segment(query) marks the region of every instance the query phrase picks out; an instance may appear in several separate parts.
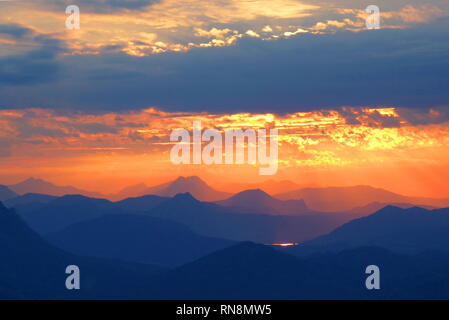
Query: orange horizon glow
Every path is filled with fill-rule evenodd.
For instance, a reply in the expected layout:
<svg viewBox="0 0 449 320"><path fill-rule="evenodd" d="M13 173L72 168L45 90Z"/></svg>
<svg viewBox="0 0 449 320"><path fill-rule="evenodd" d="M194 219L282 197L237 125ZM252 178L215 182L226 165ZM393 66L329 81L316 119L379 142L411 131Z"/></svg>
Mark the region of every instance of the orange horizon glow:
<svg viewBox="0 0 449 320"><path fill-rule="evenodd" d="M119 113L87 114L62 114L49 109L0 110L0 140L10 142L1 146L0 184L13 184L30 177L41 178L59 185L72 185L79 188L108 194L116 192L130 185L142 183L152 186L172 180L179 176L197 175L219 190L232 192L251 183L260 183L267 180L289 180L301 186L336 186L369 185L405 195L439 198L449 196L447 185L449 178L449 123L439 119L440 113L436 110L430 110L425 114L420 114L430 123L416 125L406 119L404 110L390 107L384 108L343 108L339 110L304 112L284 115L239 113L235 114L224 114L165 112L155 108ZM277 175L262 177L258 175L258 167L253 165L175 165L170 162L169 153L173 144L169 140L170 132L178 127L190 130L195 119L201 121L203 128L214 128L218 130L275 127L279 129L279 167Z"/></svg>

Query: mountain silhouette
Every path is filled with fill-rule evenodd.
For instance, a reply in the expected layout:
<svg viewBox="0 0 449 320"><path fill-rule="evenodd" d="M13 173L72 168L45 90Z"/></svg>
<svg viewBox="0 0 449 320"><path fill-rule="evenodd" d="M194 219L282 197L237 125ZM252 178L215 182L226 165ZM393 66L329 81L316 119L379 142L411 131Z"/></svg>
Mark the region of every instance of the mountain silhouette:
<svg viewBox="0 0 449 320"><path fill-rule="evenodd" d="M290 215L308 214L312 213L305 204L303 200L289 200L283 201L275 198L260 189L255 189L253 190L249 190L243 191L233 196L228 199L216 202L217 204L229 207L231 207L244 212L253 212L273 214Z"/></svg>
<svg viewBox="0 0 449 320"><path fill-rule="evenodd" d="M150 188L145 191L148 194L153 194L165 197L172 197L180 193L189 193L193 195L196 199L203 201L216 201L224 199L230 196L230 194L225 192L221 192L214 189L207 184L197 176L192 176L190 177L179 177L175 180L167 184L162 185Z"/></svg>
<svg viewBox="0 0 449 320"><path fill-rule="evenodd" d="M297 258L269 247L252 243L239 243L234 246L220 250L191 263L180 267L168 273L159 284L164 288L159 294L162 299L247 299L254 300L277 299L428 299L448 299L449 289L445 284L449 279L447 271L449 264L449 255L429 252L412 256L397 254L381 248L371 247L363 247L337 253L317 254L304 258ZM366 267L373 264L379 266L381 273L381 290L367 290L365 286L366 275L365 271Z"/></svg>
<svg viewBox="0 0 449 320"><path fill-rule="evenodd" d="M40 234L44 234L57 231L70 225L79 222L95 218L105 214L116 214L124 212L112 202L102 199L91 198L79 195L64 195L66 196L56 198L46 203L37 204L17 207L17 213L28 223L31 228Z"/></svg>
<svg viewBox="0 0 449 320"><path fill-rule="evenodd" d="M108 214L141 214L169 220L183 224L189 227L197 234L209 237L215 237L237 241L252 241L262 243L295 242L302 242L327 233L353 218L353 215L342 213L334 214L314 212L293 216L253 211L249 208L244 210L231 207L225 207L214 203L198 201L189 193L182 193L170 198L155 196L146 196L135 198L131 198L116 202L77 195L69 195L44 201L38 196L23 196L21 205L18 199L13 207L17 208L17 213L27 222L32 229L43 235L59 231L73 224L93 219ZM301 201L291 201L302 205ZM254 210L263 210L255 206ZM285 210L285 206L280 208ZM31 201L35 198L36 202Z"/></svg>
<svg viewBox="0 0 449 320"><path fill-rule="evenodd" d="M360 217L369 215L374 213L388 206L393 206L405 209L411 208L416 206L416 205L408 203L387 203L377 202L373 202L365 206L353 208L353 209L346 211L346 213L353 214L354 214L354 217ZM432 210L437 208L430 206L418 206L428 210Z"/></svg>
<svg viewBox="0 0 449 320"><path fill-rule="evenodd" d="M428 251L411 255L398 254L383 248L366 246L334 253L316 253L300 258L271 247L247 242L235 244L208 254L196 260L170 270L151 265L75 255L50 245L27 226L13 210L8 210L0 202L0 298L5 299L207 299L252 299L449 299L449 254L445 253ZM115 248L125 236L132 238L135 231L139 251L146 249L143 230L158 225L163 233L165 229L178 232L182 235L186 228L143 216L112 215L94 219L94 224L80 223L86 225L71 235L73 241L85 241L86 247L90 242L95 248L103 236L112 241L110 250L117 252L129 250L129 247ZM430 212L420 208L404 209L388 207L367 218L395 222L403 222L404 217L412 215L416 221L408 227L411 231L422 218L436 214L440 219L445 212ZM65 289L65 268L69 265L78 265L81 271L81 291L70 291ZM381 273L381 290L366 290L364 283L367 276L365 272L366 267L373 264L379 266ZM182 202L197 201L189 195L180 195L177 199ZM98 227L108 230L95 238L94 234ZM148 235L151 243L163 234ZM110 239L118 231L117 240ZM137 220L130 223L129 217ZM427 222L429 228L435 225ZM181 251L187 247L178 247Z"/></svg>
<svg viewBox="0 0 449 320"><path fill-rule="evenodd" d="M445 251L449 252L449 208L442 209L428 210L418 207L414 207L406 209L392 206L388 206L369 216L353 220L339 227L335 230L328 234L306 242L301 246L291 249L292 252L305 253L316 251L336 251L363 246L376 246L386 248L395 252L408 253L414 253L428 250Z"/></svg>
<svg viewBox="0 0 449 320"><path fill-rule="evenodd" d="M17 184L8 186L12 190L18 194L23 195L29 193L45 194L50 195L56 196L71 195L75 195L79 194L91 197L97 197L99 198L104 197L101 193L91 192L68 186L58 186L46 181L39 179L33 178L29 178Z"/></svg>
<svg viewBox="0 0 449 320"><path fill-rule="evenodd" d="M449 199L437 199L427 198L409 197L401 195L381 189L368 186L353 186L351 187L308 188L298 190L286 193L276 195L276 198L283 200L296 199L303 199L309 208L319 211L331 212L342 211L348 211L357 207L362 207L374 202L390 203L408 203L420 206L422 205L426 206L443 207L449 206Z"/></svg>
<svg viewBox="0 0 449 320"><path fill-rule="evenodd" d="M257 212L249 213L242 213L230 207L224 207L214 203L198 201L190 193L185 193L166 200L161 203L145 214L152 216L171 220L188 226L196 233L206 236L223 238L238 241L250 241L262 243L295 242L301 242L329 232L345 222L351 220L351 215L339 214L326 214L318 213L293 216L262 214Z"/></svg>
<svg viewBox="0 0 449 320"><path fill-rule="evenodd" d="M17 196L8 200L4 201L4 204L8 207L18 207L36 203L43 204L47 203L57 198L56 196L46 195L48 194L42 194L28 193L23 195Z"/></svg>
<svg viewBox="0 0 449 320"><path fill-rule="evenodd" d="M177 299L245 299L249 298L253 300L275 298L279 298L285 295L291 295L293 291L299 292L304 288L293 275L301 274L306 278L311 278L310 271L300 263L299 259L289 255L284 254L266 246L245 242L213 253L198 260L174 270L167 278L165 284L169 289L164 298Z"/></svg>
<svg viewBox="0 0 449 320"><path fill-rule="evenodd" d="M0 295L6 299L131 299L146 297L144 287L151 287L155 276L165 271L163 268L149 265L144 265L76 256L50 245L27 226L13 210L9 210L0 203ZM77 265L81 271L81 290L70 291L65 288L65 282L67 275L65 271L68 265Z"/></svg>
<svg viewBox="0 0 449 320"><path fill-rule="evenodd" d="M2 185L0 185L0 201L4 201L18 196L16 193L6 186Z"/></svg>
<svg viewBox="0 0 449 320"><path fill-rule="evenodd" d="M45 238L51 243L65 250L79 255L100 257L135 262L168 266L177 266L197 259L216 250L232 245L234 242L228 240L199 236L183 225L170 221L139 215L125 214L127 215L116 214L118 215L105 215L95 219L82 222L72 225L56 233L50 234Z"/></svg>
<svg viewBox="0 0 449 320"><path fill-rule="evenodd" d="M211 187L205 182L197 176L183 177L181 176L173 181L151 187L147 187L143 184L134 185L124 189L120 192L112 197L114 199L123 199L127 197L139 197L147 195L155 195L163 197L172 197L180 193L190 193L197 199L204 201L215 201L222 200L232 195L229 193L218 191Z"/></svg>
<svg viewBox="0 0 449 320"><path fill-rule="evenodd" d="M170 198L151 195L145 195L145 196L130 198L115 202L115 205L125 212L136 213L143 213L148 211Z"/></svg>
<svg viewBox="0 0 449 320"><path fill-rule="evenodd" d="M311 187L311 185L300 185L296 183L289 180L283 180L279 181L272 179L263 181L251 183L227 182L216 182L219 187L223 190L232 190L233 194L247 190L259 189L271 195L289 192L292 191L307 187Z"/></svg>
<svg viewBox="0 0 449 320"><path fill-rule="evenodd" d="M110 198L117 201L129 198L143 196L141 195L145 195L149 187L144 183L140 183L138 184L132 185L124 188L117 193L108 197Z"/></svg>

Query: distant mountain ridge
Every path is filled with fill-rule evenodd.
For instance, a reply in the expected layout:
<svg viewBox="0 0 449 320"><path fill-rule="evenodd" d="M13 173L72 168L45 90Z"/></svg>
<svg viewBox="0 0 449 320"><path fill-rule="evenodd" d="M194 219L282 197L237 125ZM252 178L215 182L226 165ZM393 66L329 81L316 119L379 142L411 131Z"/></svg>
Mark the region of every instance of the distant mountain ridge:
<svg viewBox="0 0 449 320"><path fill-rule="evenodd" d="M230 300L249 299L253 300L278 299L298 300L330 299L449 299L449 288L441 283L448 283L449 255L429 252L414 256L400 255L381 248L371 247L363 247L338 253L318 254L304 258L297 258L266 246L245 242L218 251L171 271L159 287L166 287L160 294L162 299L213 299ZM379 266L381 271L381 290L367 290L364 284L366 279L365 268L374 263Z"/></svg>
<svg viewBox="0 0 449 320"><path fill-rule="evenodd" d="M59 197L55 196L49 195L44 194L28 193L23 195L17 196L8 200L4 201L4 204L8 207L15 207L38 203L42 204L47 203Z"/></svg>
<svg viewBox="0 0 449 320"><path fill-rule="evenodd" d="M16 208L18 213L30 226L34 230L43 235L59 231L73 224L94 219L106 214L140 214L174 221L186 225L200 235L228 239L237 241L248 240L261 243L294 242L301 242L326 233L353 218L354 215L345 213L331 214L308 211L301 200L283 202L262 193L263 198L268 197L269 203L258 207L256 200L253 208L251 204L243 210L242 208L228 207L209 202L202 202L196 199L189 193L180 193L171 198L150 195L113 202L103 199L90 198L78 195L68 195L57 198L39 195L25 195L11 200L8 205ZM305 211L298 212L298 207ZM271 205L273 200L275 206Z"/></svg>
<svg viewBox="0 0 449 320"><path fill-rule="evenodd" d="M172 197L181 193L190 193L197 199L203 201L219 201L227 198L232 195L230 193L218 191L211 187L199 177L195 176L185 177L181 176L170 182L151 187L148 187L144 184L135 185L124 189L113 197L116 199L122 199L121 196L126 194L129 197L138 197L146 195L157 195L163 197Z"/></svg>
<svg viewBox="0 0 449 320"><path fill-rule="evenodd" d="M133 198L141 196L146 195L146 190L149 189L149 185L148 187L145 183L140 183L138 184L129 186L124 188L117 193L109 196L110 199L118 201L121 200L129 198Z"/></svg>
<svg viewBox="0 0 449 320"><path fill-rule="evenodd" d="M248 195L255 190L277 200L270 199L271 205L259 195L258 197L267 205L263 207L272 207L272 212L284 214L292 214L295 210L289 209L296 205L301 213L309 210L313 212L348 212L352 211L358 215L369 214L383 206L374 203L414 205L428 208L437 207L449 207L449 199L439 199L405 196L381 189L368 186L334 187L316 188L304 188L272 196L263 189L269 186L269 181L263 182L260 187L244 190L236 194L219 191L210 186L200 178L196 176L186 177L181 176L170 182L150 187L143 183L127 187L118 193L106 195L100 193L87 191L69 186L64 187L58 186L40 179L30 178L15 185L0 187L0 200L8 200L19 195L24 195L28 193L37 194L44 194L58 196L78 194L93 198L107 198L114 201L124 200L128 198L138 198L148 195L153 195L161 197L172 197L180 193L191 193L197 200L220 203L221 205L238 207L242 210L247 211L250 204L242 205L244 201L242 195ZM288 203L274 205L276 200L288 201L299 201ZM293 182L286 180L288 189L295 186ZM259 211L261 205L254 203L255 210L249 211ZM273 190L279 188L280 181L275 181L276 185ZM236 196L233 200L229 198ZM302 205L299 200L304 201ZM237 199L241 197L241 202ZM236 202L233 206L231 202Z"/></svg>
<svg viewBox="0 0 449 320"><path fill-rule="evenodd" d="M319 211L327 211L332 212L343 211L347 211L357 207L362 207L374 202L391 203L410 203L415 205L419 205L439 207L449 207L449 199L438 199L418 197L410 197L397 194L383 189L375 188L368 186L353 186L349 187L306 188L286 193L275 195L275 197L282 200L297 199L303 199L309 208Z"/></svg>
<svg viewBox="0 0 449 320"><path fill-rule="evenodd" d="M407 203L388 203L376 202L372 202L365 206L359 207L357 207L345 212L354 214L354 217L358 217L365 216L372 214L388 206L393 206L405 209L406 209L418 206L413 204ZM429 210L437 209L435 208L437 207L419 205L419 207Z"/></svg>
<svg viewBox="0 0 449 320"><path fill-rule="evenodd" d="M30 193L39 194L44 194L56 196L73 195L82 195L92 197L101 198L106 196L96 192L92 192L80 189L70 186L58 186L52 183L39 179L34 178L30 178L18 183L13 185L7 186L17 194L22 195Z"/></svg>
<svg viewBox="0 0 449 320"><path fill-rule="evenodd" d="M251 212L286 215L310 214L314 212L309 209L303 200L285 200L285 201L274 198L265 192L259 189L252 190L243 191L225 200L214 202L220 205L228 207L232 207L243 212Z"/></svg>
<svg viewBox="0 0 449 320"><path fill-rule="evenodd" d="M241 241L247 240L260 243L295 242L300 242L328 232L351 219L352 215L318 213L288 216L284 215L265 214L256 212L239 212L230 207L224 207L214 203L198 201L189 193L181 194L162 202L145 214L155 217L167 219L187 225L196 232L203 235Z"/></svg>
<svg viewBox="0 0 449 320"><path fill-rule="evenodd" d="M3 185L0 185L0 201L4 201L18 196L18 194L13 191L8 187Z"/></svg>
<svg viewBox="0 0 449 320"><path fill-rule="evenodd" d="M259 189L271 195L279 194L288 192L296 190L307 187L314 187L317 185L311 184L303 185L293 182L289 180L279 180L270 179L268 180L251 183L243 183L233 182L229 183L223 182L217 182L217 185L223 190L228 191L232 190L232 193L238 193L247 190Z"/></svg>
<svg viewBox="0 0 449 320"><path fill-rule="evenodd" d="M43 203L34 203L33 205L17 206L17 213L28 223L31 228L40 234L44 234L57 231L72 224L98 217L105 214L113 214L124 213L121 209L112 202L108 200L92 198L80 195L67 195L55 198Z"/></svg>
<svg viewBox="0 0 449 320"><path fill-rule="evenodd" d="M166 269L149 265L142 265L109 260L103 260L96 258L88 258L70 254L49 244L27 226L12 210L8 210L0 202L0 296L5 299L116 299L120 298L125 299L141 298L146 296L145 287L151 288L155 276ZM65 271L68 265L76 265L80 268L82 276L81 289L70 291L65 288L65 282L67 275Z"/></svg>
<svg viewBox="0 0 449 320"><path fill-rule="evenodd" d="M449 252L449 208L429 210L419 207L415 207L404 209L393 206L387 206L371 215L350 221L337 228L330 233L305 242L300 246L293 248L289 251L303 254L318 251L339 251L364 246L375 246L402 253L415 253L428 250L432 250Z"/></svg>
<svg viewBox="0 0 449 320"><path fill-rule="evenodd" d="M355 218L369 214L373 210L386 206L388 204L372 203L368 206L346 211L326 213L310 210L302 200L289 200L283 201L275 198L260 190L247 190L218 203L200 201L196 199L189 193L178 193L172 198L153 195L131 198L115 202L77 195L68 195L57 198L46 195L27 194L6 201L7 206L16 208L18 213L34 230L43 235L61 230L73 224L98 218L103 215L114 214L140 214L174 221L190 227L193 231L202 236L223 238L238 241L252 241L261 243L296 242L301 243L327 233L347 222ZM410 204L403 204L404 207L410 207Z"/></svg>
<svg viewBox="0 0 449 320"><path fill-rule="evenodd" d="M50 234L45 237L50 243L67 251L85 256L116 259L133 262L160 265L171 267L190 262L212 252L233 245L233 241L223 239L201 236L193 232L187 227L181 224L167 220L142 215L126 214L119 214L113 215L109 214L93 219L73 224L58 232Z"/></svg>
<svg viewBox="0 0 449 320"><path fill-rule="evenodd" d="M211 187L197 176L193 176L189 177L180 177L171 183L165 188L157 193L157 195L168 197L172 197L180 193L185 193L187 192L191 194L197 199L201 201L216 201L227 197L231 194L225 192L221 192L216 190Z"/></svg>
<svg viewBox="0 0 449 320"><path fill-rule="evenodd" d="M264 245L247 242L240 243L217 250L188 263L170 270L155 266L74 255L52 246L31 230L12 210L8 210L0 202L0 298L5 299L179 299L187 300L204 299L244 299L248 300L269 299L449 299L449 253L427 252L411 255L398 254L384 248L365 246L334 253L316 253L300 258ZM411 217L414 223L407 227L412 230L418 225L424 225L424 229L433 227L437 221L445 225L447 212L430 212L420 208L403 209L391 207L386 208L365 219L375 224L380 221L399 222ZM96 224L99 220L103 226L113 222L110 231L119 230L125 231L129 228L120 215L114 215L112 220L100 218L91 225L93 233L89 231L86 243L93 240L101 241L101 234L91 239L97 228ZM65 290L65 267L73 264L79 266L81 271L81 291ZM381 290L366 290L364 283L366 276L365 267L372 264L379 266L381 273ZM208 209L217 206L210 203L201 203L188 194L182 194L175 197L181 205L205 204ZM423 223L423 219L435 214L433 223ZM147 230L147 221L133 225ZM73 237L83 240L76 230ZM141 216L137 220L155 221ZM126 248L108 248L119 252ZM366 232L362 226L359 234ZM360 226L349 228L354 231ZM156 233L155 237L162 236Z"/></svg>
<svg viewBox="0 0 449 320"><path fill-rule="evenodd" d="M125 212L134 213L145 213L154 208L158 205L165 201L169 199L168 197L164 197L153 195L144 195L144 196L128 198L120 201L115 202L115 205Z"/></svg>

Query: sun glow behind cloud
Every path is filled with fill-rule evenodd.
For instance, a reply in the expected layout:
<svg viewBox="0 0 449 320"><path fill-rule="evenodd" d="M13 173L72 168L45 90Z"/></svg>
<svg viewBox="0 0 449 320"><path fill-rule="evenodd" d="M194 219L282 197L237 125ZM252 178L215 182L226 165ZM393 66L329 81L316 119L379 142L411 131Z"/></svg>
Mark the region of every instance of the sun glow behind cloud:
<svg viewBox="0 0 449 320"><path fill-rule="evenodd" d="M82 17L80 30L65 30L65 2L56 0L38 0L31 2L20 1L0 2L0 57L9 63L3 70L7 84L4 97L14 96L14 103L3 103L2 108L33 106L63 108L70 102L72 111L63 112L53 109L4 110L0 112L0 175L5 179L15 180L31 175L44 177L56 182L77 184L86 188L116 188L145 179L149 183L167 179L167 175L193 174L206 175L219 179L254 180L259 178L255 166L198 166L176 167L170 164L168 155L171 145L167 136L173 128L190 128L194 120L202 120L203 126L223 130L234 128L257 128L275 125L280 131L280 170L277 178L324 185L371 184L410 194L435 196L447 193L448 117L444 110L431 109L425 112L387 107L350 108L279 115L272 113L168 113L155 108L117 113L82 113L74 111L79 100L81 110L90 110L90 106L74 95L51 102L61 92L81 92L89 98L96 97L109 109L111 100L121 96L112 94L120 91L127 100L119 102L128 107L151 105L180 107L171 110L218 110L208 105L222 98L214 95L215 86L227 89L233 85L244 90L235 95L241 105L232 110L249 110L245 104L263 102L260 93L264 90L270 93L271 82L278 74L269 68L264 74L269 85L250 96L254 87L264 84L260 75L253 75L251 86L247 86L246 72L251 74L253 57L257 60L254 69L271 65L261 58L273 54L286 61L307 57L309 51L303 47L288 47L290 43L317 35L317 48L309 55L316 56L324 43L341 32L356 37L365 27L365 10L355 1L326 1L314 2L290 0L218 0L214 1L186 0L140 1L146 5L132 7L121 1L107 6L108 1L79 0ZM447 0L437 0L425 3L412 1L408 3L382 2L382 29L404 29L426 23L448 15ZM223 84L219 80L237 51L228 50L228 60L208 59L215 51L235 48L190 50L196 48L235 46L243 38L254 44L241 51L249 56L245 63L229 69L232 80ZM180 68L189 76L197 69L196 80L223 60L224 66L216 70L211 87L206 87L203 82L192 88L184 88L183 78L175 74ZM286 77L287 70L303 71L309 66L300 64L293 68L283 65L280 87L293 89L297 79ZM152 101L157 93L178 90L182 95L175 101L168 100ZM213 61L202 69L190 59L184 64L176 59L200 52L199 61ZM196 98L204 94L208 100L196 109L197 101L186 104L185 91L192 91ZM401 56L402 47L384 51L381 46L372 56ZM273 93L273 108L285 104L282 98L290 92L279 89ZM330 57L326 54L309 65L319 66L322 61L338 64L343 56ZM332 105L377 104L368 98L360 103L341 98ZM427 80L421 69L411 69L433 90L440 84ZM363 73L338 70L339 77L359 79ZM321 72L318 84L309 92L321 92L327 76ZM436 51L446 49L441 42L424 52L433 58ZM243 66L250 65L240 82L233 77ZM87 90L63 82L76 77ZM54 80L45 95L39 86L49 80ZM31 99L23 101L17 88L24 88ZM74 61L79 63L81 75L71 73ZM120 87L107 86L112 79L120 82ZM428 62L419 60L414 66L427 66ZM379 76L389 77L391 67L387 65L389 69ZM138 103L127 101L134 97L142 97ZM163 54L192 50L186 54ZM311 110L288 106L288 110ZM428 44L417 41L420 50ZM291 50L293 54L282 56L284 50ZM157 87L155 83L167 83L167 87ZM304 75L313 76L319 67ZM338 87L338 79L328 87ZM295 96L286 102L297 103ZM414 46L409 46L407 52L414 52ZM319 102L319 106L325 108L327 102ZM349 92L358 87L353 82ZM167 74L174 74L173 78L163 78ZM142 91L135 90L143 82ZM181 86L173 85L179 78ZM333 97L335 92L331 91L326 96ZM402 86L392 78L390 82ZM150 67L141 67L145 61ZM92 85L92 79L101 80ZM394 36L386 41L395 42Z"/></svg>
<svg viewBox="0 0 449 320"><path fill-rule="evenodd" d="M2 164L0 174L3 178L14 179L31 175L81 184L89 176L89 186L101 186L110 185L111 181L120 181L120 187L144 179L154 181L164 181L170 176L187 173L214 176L223 179L243 179L249 181L259 179L256 167L249 165L199 165L177 166L170 163L169 152L172 145L169 140L170 131L177 128L191 129L193 121L200 120L204 128L215 128L222 131L228 129L275 127L279 129L279 174L273 178L292 178L306 180L310 183L319 181L324 185L360 183L383 186L376 172L402 177L406 170L418 168L422 171L431 170L441 181L446 178L449 150L449 123L435 116L439 111L432 110L420 116L429 119L430 123L425 125L414 124L409 110L390 108L343 108L335 110L295 113L286 115L242 113L238 114L170 113L153 108L144 110L121 113L87 114L83 113L63 113L45 109L8 110L0 111L0 151ZM402 184L395 177L388 187L407 193L418 193L437 196L442 194L441 190L430 190L418 183L412 188ZM93 183L92 176L99 180Z"/></svg>

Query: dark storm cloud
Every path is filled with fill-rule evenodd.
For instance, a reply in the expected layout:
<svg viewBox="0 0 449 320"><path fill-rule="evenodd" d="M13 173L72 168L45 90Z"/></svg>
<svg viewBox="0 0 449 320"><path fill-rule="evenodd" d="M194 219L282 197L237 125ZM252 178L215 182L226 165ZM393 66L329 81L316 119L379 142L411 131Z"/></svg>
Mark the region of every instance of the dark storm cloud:
<svg viewBox="0 0 449 320"><path fill-rule="evenodd" d="M64 67L61 77L50 84L20 88L9 88L0 92L3 96L1 107L45 107L90 110L122 110L140 108L153 105L169 110L178 110L220 112L288 112L345 106L384 106L422 108L449 106L449 20L443 19L430 25L423 25L407 30L382 30L353 33L344 31L327 35L306 34L288 40L266 41L243 38L236 46L219 48L195 49L185 53L167 53L139 58L116 53L93 56L67 56L60 59Z"/></svg>
<svg viewBox="0 0 449 320"><path fill-rule="evenodd" d="M26 46L33 48L19 54L11 54L6 56L0 57L0 85L31 85L56 80L59 69L58 64L55 60L56 56L64 50L62 42L48 35L41 35L36 33L31 29L19 25L5 24L0 24L0 35L6 35L13 38L17 41L16 46L23 46L22 41L27 41Z"/></svg>

